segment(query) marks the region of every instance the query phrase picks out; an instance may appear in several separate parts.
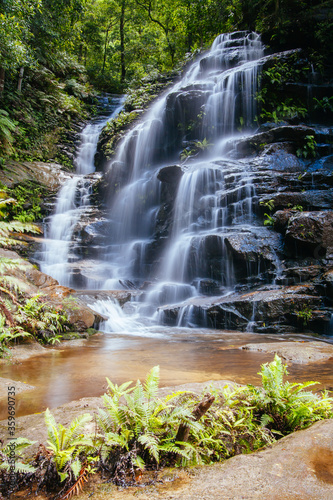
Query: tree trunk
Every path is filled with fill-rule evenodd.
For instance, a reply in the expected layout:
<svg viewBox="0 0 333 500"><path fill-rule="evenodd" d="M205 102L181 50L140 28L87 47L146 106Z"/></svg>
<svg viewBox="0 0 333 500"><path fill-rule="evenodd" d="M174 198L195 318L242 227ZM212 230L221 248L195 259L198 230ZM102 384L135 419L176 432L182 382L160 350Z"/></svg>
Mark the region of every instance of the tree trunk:
<svg viewBox="0 0 333 500"><path fill-rule="evenodd" d="M209 409L215 400L215 397L208 393L204 398L195 408L192 413L193 419L194 421L198 421ZM179 441L183 442L187 442L189 437L190 432L190 428L186 424L182 423L179 427L175 440L175 442Z"/></svg>
<svg viewBox="0 0 333 500"><path fill-rule="evenodd" d="M21 67L19 73L18 83L17 90L19 92L21 92L22 87L22 83L24 74L24 67Z"/></svg>
<svg viewBox="0 0 333 500"><path fill-rule="evenodd" d="M123 83L125 79L126 72L125 61L125 47L124 32L125 14L126 0L122 0L121 6L120 27L119 25L120 33L120 45L121 67L121 82Z"/></svg>
<svg viewBox="0 0 333 500"><path fill-rule="evenodd" d="M106 62L106 52L107 48L108 36L109 31L107 28L106 33L104 47L103 65L102 68L102 75L104 75L105 68Z"/></svg>
<svg viewBox="0 0 333 500"><path fill-rule="evenodd" d="M81 63L82 61L83 49L83 45L84 44L80 43L79 48L78 58L78 62Z"/></svg>
<svg viewBox="0 0 333 500"><path fill-rule="evenodd" d="M4 90L5 78L5 72L4 68L0 67L0 98L2 95Z"/></svg>

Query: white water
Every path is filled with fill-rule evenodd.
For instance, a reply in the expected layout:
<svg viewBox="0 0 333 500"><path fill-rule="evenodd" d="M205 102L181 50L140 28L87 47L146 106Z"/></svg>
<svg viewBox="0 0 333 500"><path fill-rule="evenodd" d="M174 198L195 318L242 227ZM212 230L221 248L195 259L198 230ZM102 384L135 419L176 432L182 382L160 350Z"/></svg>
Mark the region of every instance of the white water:
<svg viewBox="0 0 333 500"><path fill-rule="evenodd" d="M228 241L241 233L254 231L252 209L254 190L246 163L238 161L233 150L235 139L253 132L256 109L255 97L263 53L263 49L259 36L253 33L238 32L217 37L210 51L194 62L181 80L174 85L154 104L141 122L126 134L106 175L110 189L110 220L108 241L96 262L91 261L87 287L106 290L126 288L132 286L139 288L148 281L147 290L139 302L132 302L128 311L121 310L114 301L99 301L93 305L95 309L110 318L104 325L105 331L137 331L162 318L157 309L159 305L177 303L200 294L210 280L220 294L229 293L236 284L235 264L228 249ZM70 197L61 191L46 243L43 270L55 277L63 284L71 283L67 264L71 257L71 240L73 229L84 206L83 197L70 208L57 211L63 196L74 200L81 188L82 175L91 172L91 145L98 133L93 129L82 141L77 170L81 175ZM173 208L165 204L165 196L158 175L162 167L180 163L179 156L184 147L191 149L193 141L211 144L199 158L191 157L181 166L183 173L177 189ZM172 212L172 221L166 241L155 235L159 222L161 207ZM179 313L178 324L193 324L191 306L185 306ZM61 225L66 228L60 236L56 227ZM58 243L64 248L55 252ZM64 216L64 222L55 219Z"/></svg>
<svg viewBox="0 0 333 500"><path fill-rule="evenodd" d="M117 115L123 107L124 98L115 97L115 105L109 106L107 97L104 103L105 108L109 111L107 117L100 118L86 126L80 134L80 144L76 160L76 175L66 181L60 190L56 201L54 213L46 223L45 236L41 252L38 256L42 272L50 275L58 280L59 284L66 286L71 286L72 278L69 266L70 260L75 260L75 256L71 252L73 245L72 236L77 223L84 212L90 208L91 180L87 175L95 172L94 159L97 149L98 138L102 130L110 119Z"/></svg>

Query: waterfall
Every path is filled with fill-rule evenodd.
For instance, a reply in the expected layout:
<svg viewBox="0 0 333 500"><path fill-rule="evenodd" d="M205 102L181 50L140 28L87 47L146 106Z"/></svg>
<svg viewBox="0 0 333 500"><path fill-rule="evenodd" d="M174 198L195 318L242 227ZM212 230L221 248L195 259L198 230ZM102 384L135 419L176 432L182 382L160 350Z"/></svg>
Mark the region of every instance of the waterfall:
<svg viewBox="0 0 333 500"><path fill-rule="evenodd" d="M260 265L249 262L246 273L240 270L235 259L235 253L242 243L240 239L256 233L257 228L252 208L256 195L247 161L238 159L235 144L236 140L249 135L255 126L258 77L263 60L263 47L258 34L246 32L236 32L218 36L209 51L203 54L189 67L184 76L166 91L153 105L140 122L129 130L118 147L117 154L103 175L109 190L107 232L97 257L89 261L89 276L84 283L91 288L106 290L132 288L142 290L141 295L136 294L127 310L121 310L114 301L98 301L93 305L97 310L110 318L104 325L104 331L134 331L163 320L163 312L158 310L159 306L178 303L204 294L221 295L231 293L238 281L249 282L261 272ZM42 270L57 278L63 284L72 284L73 280L69 264L76 259L73 250L73 230L83 211L89 207L89 191L83 192L93 169L93 145L99 132L93 125L82 132L82 143L77 159L77 175L65 184L58 197L56 209L46 234ZM203 311L199 319L194 316L192 305L180 305L177 323L182 326L204 325L206 316Z"/></svg>
<svg viewBox="0 0 333 500"><path fill-rule="evenodd" d="M156 102L143 120L127 134L119 148L117 156L110 165L106 176L109 180L111 229L110 244L104 255L103 273L107 278L102 285L104 289L121 288L127 280L139 287L145 281L152 282L147 292L145 304L155 306L179 302L201 293L210 279L221 294L222 289L229 290L236 282L233 262L227 244L227 238L252 226L252 207L254 191L250 175L245 164L232 158L232 144L236 138L251 133L256 113L255 97L263 48L257 33L238 32L218 36L210 51L195 61L183 77ZM159 179L160 170L177 162L181 176L172 209L171 229L166 237L158 238L156 234L164 194ZM198 160L195 153L179 166L179 155L182 149L194 147L206 149ZM147 307L139 304L139 308L147 315ZM112 187L117 184L117 193Z"/></svg>
<svg viewBox="0 0 333 500"><path fill-rule="evenodd" d="M76 225L84 212L90 208L91 180L88 175L95 171L94 161L99 135L109 120L118 114L123 107L124 97L115 97L111 106L107 98L102 101L102 110L108 114L86 125L80 135L80 143L77 155L75 160L76 174L66 181L60 190L56 201L54 213L46 222L45 226L43 246L36 258L40 265L42 271L58 280L61 285L71 286L73 281L69 262L75 260L73 236Z"/></svg>

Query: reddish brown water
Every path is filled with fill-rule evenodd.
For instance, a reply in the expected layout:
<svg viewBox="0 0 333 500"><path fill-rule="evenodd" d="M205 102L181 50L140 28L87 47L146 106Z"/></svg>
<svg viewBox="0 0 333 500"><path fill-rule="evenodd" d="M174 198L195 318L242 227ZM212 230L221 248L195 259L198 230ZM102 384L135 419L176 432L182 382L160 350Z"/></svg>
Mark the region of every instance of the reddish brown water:
<svg viewBox="0 0 333 500"><path fill-rule="evenodd" d="M43 355L31 358L19 364L1 365L0 376L25 382L36 387L36 390L17 395L16 406L17 416L43 411L82 397L102 395L106 388L105 376L119 384L129 380L143 379L152 366L160 364L161 376L161 386L175 385L190 382L202 382L210 380L227 379L242 383L259 383L261 378L257 375L261 364L272 360L274 355L242 350L240 346L248 343L284 340L298 337L292 336L259 335L248 333L183 329L175 329L173 333L162 329L153 336L144 337L114 334L99 335L85 341L65 343ZM298 381L319 380L324 387L333 388L333 377L332 362L307 365L291 365L288 369L290 374L289 379ZM0 419L7 418L6 407L2 403L0 413Z"/></svg>

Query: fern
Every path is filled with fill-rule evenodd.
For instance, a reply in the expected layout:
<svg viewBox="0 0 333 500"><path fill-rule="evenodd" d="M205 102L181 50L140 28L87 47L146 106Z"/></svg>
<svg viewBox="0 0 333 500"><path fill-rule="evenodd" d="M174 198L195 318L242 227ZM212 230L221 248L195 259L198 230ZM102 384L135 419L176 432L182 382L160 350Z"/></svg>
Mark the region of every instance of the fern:
<svg viewBox="0 0 333 500"><path fill-rule="evenodd" d="M278 355L275 355L274 362L263 364L259 373L262 377L262 381L263 389L261 390L252 386L248 386L253 399L252 403L256 406L260 416L261 422L278 435L283 435L309 425L315 421L322 418L332 418L333 414L332 407L333 398L328 397L327 392L322 396L316 394L310 391L305 391L306 388L316 385L318 382L309 381L305 383L294 383L284 382L284 376L288 374L286 365L284 365Z"/></svg>
<svg viewBox="0 0 333 500"><path fill-rule="evenodd" d="M70 471L76 480L78 478L82 465L78 458L78 454L83 451L93 447L92 438L83 434L83 428L92 418L90 414L85 414L81 415L72 421L68 429L61 424L57 425L54 417L48 409L45 412L45 421L48 433L48 449L52 451L52 459L62 483L67 478Z"/></svg>
<svg viewBox="0 0 333 500"><path fill-rule="evenodd" d="M13 470L10 468L14 467L14 471L18 473L33 473L36 469L32 466L19 460L21 457L20 453L28 447L35 443L35 441L31 441L28 439L22 437L18 437L15 441L11 441L5 445L0 449L0 468L6 471ZM13 452L14 451L15 458L14 462L10 461L10 457Z"/></svg>

